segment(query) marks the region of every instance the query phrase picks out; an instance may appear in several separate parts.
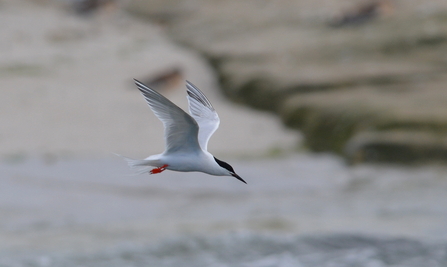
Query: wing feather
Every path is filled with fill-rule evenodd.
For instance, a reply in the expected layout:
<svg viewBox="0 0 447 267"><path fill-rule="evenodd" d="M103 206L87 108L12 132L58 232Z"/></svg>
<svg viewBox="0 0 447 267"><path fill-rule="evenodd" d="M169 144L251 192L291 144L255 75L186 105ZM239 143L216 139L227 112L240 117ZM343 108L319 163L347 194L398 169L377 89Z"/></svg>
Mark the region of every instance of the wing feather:
<svg viewBox="0 0 447 267"><path fill-rule="evenodd" d="M199 127L198 137L198 141L200 145L203 150L207 150L207 145L210 138L219 126L220 120L217 113L212 105L205 95L194 85L188 81L186 82L188 98L189 106L189 111L190 115L194 118L197 123Z"/></svg>
<svg viewBox="0 0 447 267"><path fill-rule="evenodd" d="M199 127L196 121L188 114L161 94L145 85L134 78L135 83L145 99L150 108L163 124L165 129L165 140L166 148L165 153L174 153L180 151L184 152L193 151L197 151L200 147L198 140Z"/></svg>

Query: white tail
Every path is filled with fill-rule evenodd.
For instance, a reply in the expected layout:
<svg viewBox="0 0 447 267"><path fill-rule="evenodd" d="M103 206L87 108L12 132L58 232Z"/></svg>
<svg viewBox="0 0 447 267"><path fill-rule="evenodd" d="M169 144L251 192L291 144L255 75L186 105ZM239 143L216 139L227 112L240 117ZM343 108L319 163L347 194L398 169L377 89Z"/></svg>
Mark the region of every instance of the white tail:
<svg viewBox="0 0 447 267"><path fill-rule="evenodd" d="M116 155L121 157L126 161L128 165L136 174L140 174L149 173L150 171L153 167L153 161L151 160L144 160L134 159L117 154Z"/></svg>

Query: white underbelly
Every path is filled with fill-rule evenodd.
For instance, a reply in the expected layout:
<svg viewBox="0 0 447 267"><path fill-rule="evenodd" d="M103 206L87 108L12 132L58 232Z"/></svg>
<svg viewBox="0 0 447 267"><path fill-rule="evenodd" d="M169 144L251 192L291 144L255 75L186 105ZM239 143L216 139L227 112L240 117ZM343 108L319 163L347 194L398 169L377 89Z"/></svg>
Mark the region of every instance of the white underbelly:
<svg viewBox="0 0 447 267"><path fill-rule="evenodd" d="M184 172L202 172L207 173L213 175L223 175L218 172L217 163L214 162L214 158L211 158L205 154L193 155L187 154L189 155L162 156L161 161L168 165L166 168L168 170Z"/></svg>

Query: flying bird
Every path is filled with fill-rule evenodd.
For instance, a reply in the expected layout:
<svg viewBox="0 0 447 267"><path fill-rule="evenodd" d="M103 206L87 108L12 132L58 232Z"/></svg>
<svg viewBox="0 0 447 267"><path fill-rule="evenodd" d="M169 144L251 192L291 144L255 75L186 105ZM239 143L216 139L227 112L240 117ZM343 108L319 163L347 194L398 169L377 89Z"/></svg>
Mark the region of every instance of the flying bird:
<svg viewBox="0 0 447 267"><path fill-rule="evenodd" d="M246 183L234 170L231 165L216 158L207 151L208 142L211 136L218 128L220 121L217 113L205 95L194 85L186 80L187 93L187 97L189 104L189 114L184 111L161 94L135 79L135 83L151 109L164 125L164 136L166 148L164 152L160 154L150 156L145 159L141 160L124 157L130 167L140 174L146 173L155 174L168 170L183 172L201 172L217 176L232 176L241 181Z"/></svg>

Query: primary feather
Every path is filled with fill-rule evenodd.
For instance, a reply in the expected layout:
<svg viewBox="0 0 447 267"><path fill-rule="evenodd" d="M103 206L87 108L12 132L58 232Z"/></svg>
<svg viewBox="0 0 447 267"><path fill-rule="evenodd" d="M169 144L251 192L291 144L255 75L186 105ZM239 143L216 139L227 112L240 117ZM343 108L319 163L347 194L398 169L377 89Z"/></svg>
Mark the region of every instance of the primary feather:
<svg viewBox="0 0 447 267"><path fill-rule="evenodd" d="M189 112L195 120L199 126L198 139L200 145L203 150L207 150L207 145L210 138L219 126L220 120L217 113L212 105L205 95L194 85L188 81L186 82L188 98L189 106Z"/></svg>
<svg viewBox="0 0 447 267"><path fill-rule="evenodd" d="M161 94L145 85L137 80L135 80L136 85L144 97L147 103L156 116L161 120L164 125L165 131L165 140L166 148L165 153L174 153L181 150L184 153L190 151L195 152L199 146L197 136L198 138L199 127L197 123L192 117Z"/></svg>

